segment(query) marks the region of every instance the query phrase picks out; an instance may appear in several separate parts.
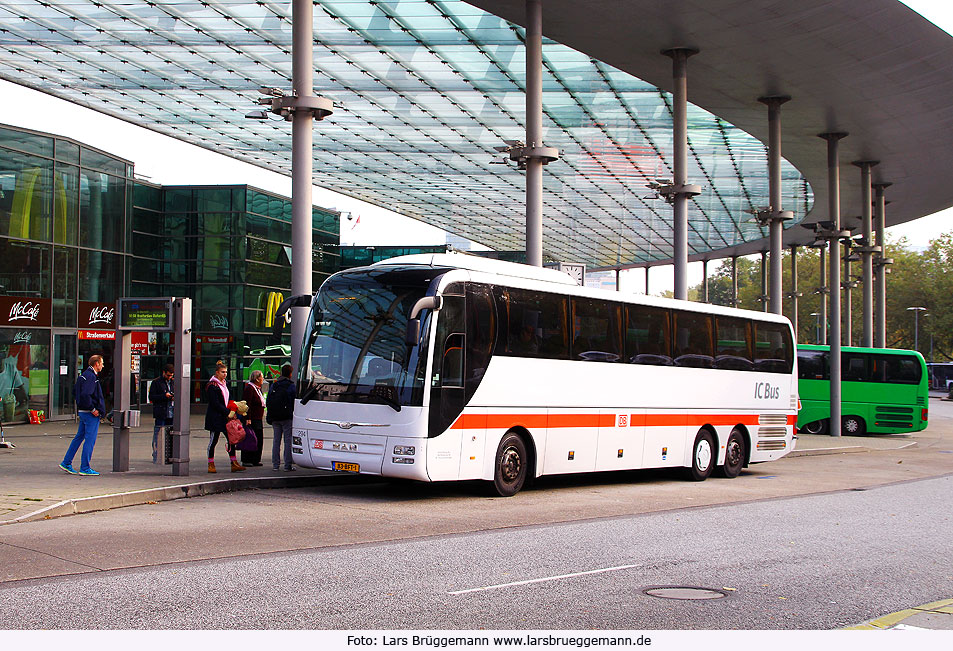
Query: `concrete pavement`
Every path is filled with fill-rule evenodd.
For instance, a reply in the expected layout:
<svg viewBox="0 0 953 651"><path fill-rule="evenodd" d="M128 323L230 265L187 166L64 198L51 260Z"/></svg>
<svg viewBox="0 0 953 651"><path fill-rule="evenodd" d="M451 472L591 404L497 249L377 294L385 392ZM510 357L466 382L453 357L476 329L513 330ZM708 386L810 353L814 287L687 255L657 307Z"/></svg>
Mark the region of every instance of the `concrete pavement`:
<svg viewBox="0 0 953 651"><path fill-rule="evenodd" d="M216 452L218 474L207 474L207 433L203 428L204 416L194 414L191 419L190 470L188 477L171 476L171 466L151 463L152 419L144 413L143 426L131 430L129 471L111 473L113 433L112 426L101 425L91 465L102 474L97 477L69 476L57 467L77 429L74 421L47 422L37 425L7 425L4 429L7 438L16 448L0 448L0 525L168 500L245 489L313 486L336 483L362 481L366 478L314 470L299 469L292 473L272 470L270 460L272 439L270 426L265 424L263 467L250 467L242 473L230 473L224 442L220 440ZM829 455L874 450L898 450L919 445L914 436L829 437L800 434L791 456ZM931 430L947 426L953 435L952 417L948 423L931 421ZM79 452L73 464L78 468Z"/></svg>
<svg viewBox="0 0 953 651"><path fill-rule="evenodd" d="M243 489L293 487L374 481L370 478L302 470L294 473L272 472L270 462L270 427L265 432L265 465L235 474L228 472L225 452L220 442L218 453L220 472L215 475L206 473L205 448L208 440L200 416L195 416L192 425L190 477L174 477L169 474L171 467L151 464L151 421L131 433L130 471L123 473L110 473L112 457L112 428L102 427L92 466L104 473L99 478L66 475L56 467L75 431L75 422L65 422L5 427L6 438L17 448L0 450L0 524L11 524L72 514ZM897 469L918 465L917 456L929 452L933 458L944 461L953 456L953 403L934 397L931 401L931 424L928 431L909 436L830 437L802 435L790 457L818 457L795 461L803 481L811 482L811 473L819 470L830 476L836 470L855 468L877 455L848 454L886 452ZM935 602L884 616L852 628L872 629L915 628L953 630L953 600ZM949 468L949 463L925 468L921 473L934 474ZM757 467L759 471L769 470L769 475L760 478L770 479L769 465ZM813 471L806 465L821 466ZM747 486L764 483L747 482Z"/></svg>

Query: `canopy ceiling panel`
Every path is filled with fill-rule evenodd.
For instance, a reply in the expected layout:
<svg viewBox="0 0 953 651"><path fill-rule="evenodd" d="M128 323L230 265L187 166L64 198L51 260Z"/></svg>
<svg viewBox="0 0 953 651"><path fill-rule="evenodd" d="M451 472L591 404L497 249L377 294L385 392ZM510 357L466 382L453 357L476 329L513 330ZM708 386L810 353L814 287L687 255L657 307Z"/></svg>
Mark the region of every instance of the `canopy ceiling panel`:
<svg viewBox="0 0 953 651"><path fill-rule="evenodd" d="M315 93L335 101L335 113L315 126L314 183L430 223L499 250L523 249L525 178L494 148L525 137L524 56L521 2L476 2L514 22L467 3L451 0L334 0L315 3ZM279 173L290 174L291 128L288 122L247 120L262 87L291 89L291 3L228 0L155 2L71 0L67 2L0 1L0 76ZM685 33L704 50L707 25L723 27L723 12L758 3L783 14L779 3L603 1L546 0L544 8L543 79L544 143L560 150L561 158L544 169L544 252L549 259L587 263L591 267L655 264L672 258L671 208L646 185L672 176L671 100L664 71L672 66L657 45L671 46L674 27L695 21ZM689 61L689 99L698 86L709 110L689 106L689 179L704 189L690 205L689 247L692 257L765 247L765 232L750 215L768 204L766 157L764 144L727 121L726 117L764 138L766 111L749 87L722 89L719 81L737 79L724 71L724 56L705 66L707 51ZM819 176L804 175L785 161L782 172L783 207L796 213L790 227L810 213ZM817 46L818 35L808 31L811 40L775 50L761 44L747 55L746 66L759 57L798 55ZM625 20L605 22L609 11L625 10ZM757 27L740 21L738 41ZM723 34L716 47L740 49ZM653 83L634 76L644 65ZM814 155L791 159L814 167ZM676 9L694 7L690 22ZM896 106L883 113L895 119Z"/></svg>

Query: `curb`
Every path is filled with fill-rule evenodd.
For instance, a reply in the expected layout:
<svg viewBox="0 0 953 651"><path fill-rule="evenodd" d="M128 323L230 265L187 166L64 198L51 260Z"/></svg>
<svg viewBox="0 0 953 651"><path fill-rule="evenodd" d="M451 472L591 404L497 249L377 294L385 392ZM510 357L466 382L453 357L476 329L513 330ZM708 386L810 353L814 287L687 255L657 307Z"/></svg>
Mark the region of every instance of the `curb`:
<svg viewBox="0 0 953 651"><path fill-rule="evenodd" d="M345 484L354 482L357 477L348 475L311 475L313 476L237 478L200 482L81 498L68 499L11 520L0 521L0 526L10 524L52 519L58 517L173 500L217 494L242 490L313 487Z"/></svg>
<svg viewBox="0 0 953 651"><path fill-rule="evenodd" d="M853 453L866 452L869 450L861 446L850 446L846 447L825 448L805 449L800 450L796 449L786 455L788 457L796 457L817 456L847 453Z"/></svg>
<svg viewBox="0 0 953 651"><path fill-rule="evenodd" d="M947 599L900 611L854 626L846 627L841 630L888 630L896 627L910 617L923 614L928 615L932 614L936 615L949 616L951 625L940 628L943 630L950 630L953 626L953 599Z"/></svg>

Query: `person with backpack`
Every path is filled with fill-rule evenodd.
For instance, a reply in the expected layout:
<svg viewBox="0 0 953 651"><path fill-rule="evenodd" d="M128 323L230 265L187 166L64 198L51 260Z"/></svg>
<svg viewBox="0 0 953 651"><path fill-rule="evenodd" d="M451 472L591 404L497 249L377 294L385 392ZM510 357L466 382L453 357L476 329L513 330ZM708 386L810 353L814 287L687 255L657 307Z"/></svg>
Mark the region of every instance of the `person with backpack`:
<svg viewBox="0 0 953 651"><path fill-rule="evenodd" d="M281 374L277 381L273 383L267 395L266 406L266 422L272 425L274 434L272 454L273 471L279 471L281 462L281 445L284 441L284 466L286 471L293 471L291 443L292 433L292 422L296 392L295 383L291 380L292 366L289 362L281 366Z"/></svg>

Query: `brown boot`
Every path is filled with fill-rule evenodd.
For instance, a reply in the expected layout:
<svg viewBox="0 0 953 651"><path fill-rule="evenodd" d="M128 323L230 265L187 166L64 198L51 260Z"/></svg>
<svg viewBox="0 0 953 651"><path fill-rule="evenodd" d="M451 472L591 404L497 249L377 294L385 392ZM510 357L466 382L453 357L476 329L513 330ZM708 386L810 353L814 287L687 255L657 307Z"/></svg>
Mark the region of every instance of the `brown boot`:
<svg viewBox="0 0 953 651"><path fill-rule="evenodd" d="M244 471L247 469L235 460L231 460L231 471L233 472L237 472Z"/></svg>
<svg viewBox="0 0 953 651"><path fill-rule="evenodd" d="M208 464L208 473L215 473L217 472L213 461L209 461Z"/></svg>

